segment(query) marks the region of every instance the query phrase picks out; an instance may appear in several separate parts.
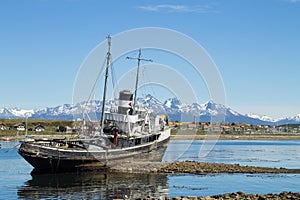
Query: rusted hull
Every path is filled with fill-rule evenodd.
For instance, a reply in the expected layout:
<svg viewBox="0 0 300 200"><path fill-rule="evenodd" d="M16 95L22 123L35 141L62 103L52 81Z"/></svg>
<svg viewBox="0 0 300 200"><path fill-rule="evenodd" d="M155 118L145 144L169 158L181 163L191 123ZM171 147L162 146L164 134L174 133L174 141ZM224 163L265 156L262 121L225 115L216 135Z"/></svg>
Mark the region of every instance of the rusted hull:
<svg viewBox="0 0 300 200"><path fill-rule="evenodd" d="M41 173L51 173L66 172L83 171L92 163L97 163L97 170L108 168L110 163L114 163L119 162L133 158L133 161L154 161L156 162L161 161L168 144L170 138L166 138L165 140L159 142L155 142L137 146L129 148L106 150L99 151L77 150L69 150L57 148L48 148L37 144L33 142L23 142L19 150L19 154L29 163L34 167L34 172Z"/></svg>

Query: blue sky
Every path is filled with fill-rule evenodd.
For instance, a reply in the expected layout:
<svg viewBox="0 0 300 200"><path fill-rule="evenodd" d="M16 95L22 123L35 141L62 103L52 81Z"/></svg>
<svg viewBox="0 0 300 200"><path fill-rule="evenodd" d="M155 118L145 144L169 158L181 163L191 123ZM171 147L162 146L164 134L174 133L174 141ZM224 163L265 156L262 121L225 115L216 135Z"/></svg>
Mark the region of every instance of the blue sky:
<svg viewBox="0 0 300 200"><path fill-rule="evenodd" d="M300 65L300 0L256 0L216 1L212 0L170 1L141 1L135 0L127 1L65 0L30 0L26 1L2 0L0 4L0 63L1 75L0 82L1 88L0 107L18 107L26 109L54 106L66 103L72 103L72 96L74 80L81 64L91 50L109 34L113 35L129 29L147 27L159 27L171 29L181 32L191 37L204 47L216 64L222 77L226 91L227 105L233 109L242 113L264 114L276 118L296 115L300 113L300 96L299 87ZM203 102L210 99L203 98Z"/></svg>

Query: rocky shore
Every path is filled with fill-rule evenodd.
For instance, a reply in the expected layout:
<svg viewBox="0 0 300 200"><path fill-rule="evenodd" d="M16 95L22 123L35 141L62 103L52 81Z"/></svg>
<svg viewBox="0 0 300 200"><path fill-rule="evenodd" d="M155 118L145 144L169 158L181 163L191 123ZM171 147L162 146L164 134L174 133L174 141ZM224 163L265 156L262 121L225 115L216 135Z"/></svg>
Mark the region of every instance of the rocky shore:
<svg viewBox="0 0 300 200"><path fill-rule="evenodd" d="M159 172L172 173L191 173L195 174L210 173L300 173L300 169L296 169L276 168L258 167L250 166L242 166L238 164L231 164L217 163L199 162L191 161L188 161L184 162L177 162L169 163L165 166L160 169Z"/></svg>
<svg viewBox="0 0 300 200"><path fill-rule="evenodd" d="M232 193L228 193L219 195L207 196L206 197L200 196L186 196L188 197L180 196L171 198L169 197L161 197L158 199L163 200L296 200L300 199L300 194L298 191L297 193L291 192L282 192L278 194L269 193L267 194L246 194L241 191L237 191L239 192ZM154 200L154 198L148 197L146 198L140 198L136 200Z"/></svg>
<svg viewBox="0 0 300 200"><path fill-rule="evenodd" d="M251 173L249 174L258 173L291 173L298 174L300 173L300 169L273 168L262 167L248 166L242 166L238 164L211 163L206 162L186 161L184 162L174 162L170 163L152 162L126 162L115 164L111 163L107 170L111 172L136 173L186 173L197 174L220 173ZM94 165L89 165L87 169L90 170L94 170L98 167Z"/></svg>
<svg viewBox="0 0 300 200"><path fill-rule="evenodd" d="M162 163L156 162L158 163L149 162L137 163L131 162L114 165L111 165L109 169L107 169L111 172L140 173L184 173L201 174L222 173L286 173L300 174L300 169L273 168L262 167L248 166L242 166L238 164L233 164L213 163L203 162L187 161L185 162ZM300 192L282 192L278 194L269 193L267 194L246 194L240 191L233 193L229 193L203 197L205 196L187 196L167 197L163 197L157 198L163 200L274 200L300 200ZM151 200L156 198L149 197L144 198L139 198L139 200Z"/></svg>

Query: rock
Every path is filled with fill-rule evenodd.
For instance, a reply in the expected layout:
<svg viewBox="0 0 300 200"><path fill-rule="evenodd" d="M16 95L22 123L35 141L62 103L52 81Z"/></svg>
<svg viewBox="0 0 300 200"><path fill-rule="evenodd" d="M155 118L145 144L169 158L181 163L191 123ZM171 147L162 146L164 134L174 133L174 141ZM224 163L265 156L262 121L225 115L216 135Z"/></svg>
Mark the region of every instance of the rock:
<svg viewBox="0 0 300 200"><path fill-rule="evenodd" d="M187 196L187 199L192 200L197 200L197 197L195 196Z"/></svg>
<svg viewBox="0 0 300 200"><path fill-rule="evenodd" d="M244 195L244 192L242 191L238 191L237 194L240 195Z"/></svg>
<svg viewBox="0 0 300 200"><path fill-rule="evenodd" d="M181 200L181 197L175 196L177 197L173 197L172 200Z"/></svg>
<svg viewBox="0 0 300 200"><path fill-rule="evenodd" d="M232 193L229 195L231 198L235 198L237 195L237 193Z"/></svg>
<svg viewBox="0 0 300 200"><path fill-rule="evenodd" d="M208 196L203 199L207 200L214 200L216 199Z"/></svg>

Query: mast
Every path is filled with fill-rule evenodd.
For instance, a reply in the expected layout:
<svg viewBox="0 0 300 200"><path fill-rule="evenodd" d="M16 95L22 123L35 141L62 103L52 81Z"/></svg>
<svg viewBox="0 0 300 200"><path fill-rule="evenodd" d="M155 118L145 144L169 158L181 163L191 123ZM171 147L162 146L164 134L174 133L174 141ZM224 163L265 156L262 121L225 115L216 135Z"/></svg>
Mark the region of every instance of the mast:
<svg viewBox="0 0 300 200"><path fill-rule="evenodd" d="M108 79L108 71L110 63L110 59L111 55L110 52L111 42L111 38L109 34L107 38L108 46L108 50L106 58L106 63L105 80L104 84L103 99L102 104L101 121L101 131L99 132L103 133L104 123L104 114L106 98L107 85Z"/></svg>
<svg viewBox="0 0 300 200"><path fill-rule="evenodd" d="M145 59L141 58L141 49L140 47L138 56L137 58L127 57L125 58L130 59L134 59L138 60L138 65L136 77L135 91L134 96L133 109L136 103L137 95L137 94L139 74L140 66L140 62L141 60L151 62L153 62L153 60L149 59Z"/></svg>

